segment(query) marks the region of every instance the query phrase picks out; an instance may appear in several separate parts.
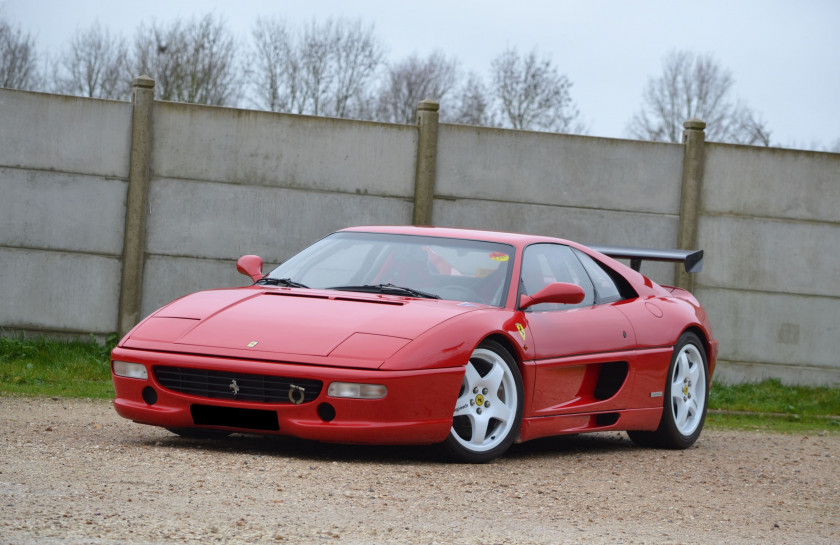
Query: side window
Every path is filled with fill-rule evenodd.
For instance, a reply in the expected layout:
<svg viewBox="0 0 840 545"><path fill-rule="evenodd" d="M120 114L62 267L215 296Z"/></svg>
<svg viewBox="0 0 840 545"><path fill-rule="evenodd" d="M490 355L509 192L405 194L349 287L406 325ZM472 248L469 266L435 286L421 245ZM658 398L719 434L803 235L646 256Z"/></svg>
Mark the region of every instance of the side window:
<svg viewBox="0 0 840 545"><path fill-rule="evenodd" d="M551 283L558 282L572 283L583 287L586 295L582 303L575 305L568 305L549 303L545 303L532 306L528 310L542 311L551 310L563 310L580 307L591 306L595 301L595 291L588 275L575 255L569 247L557 244L542 243L529 246L524 250L520 283L520 293L532 295Z"/></svg>
<svg viewBox="0 0 840 545"><path fill-rule="evenodd" d="M585 253L575 250L575 254L577 255L594 284L598 303L606 303L618 301L622 299L620 291L610 276L595 260Z"/></svg>

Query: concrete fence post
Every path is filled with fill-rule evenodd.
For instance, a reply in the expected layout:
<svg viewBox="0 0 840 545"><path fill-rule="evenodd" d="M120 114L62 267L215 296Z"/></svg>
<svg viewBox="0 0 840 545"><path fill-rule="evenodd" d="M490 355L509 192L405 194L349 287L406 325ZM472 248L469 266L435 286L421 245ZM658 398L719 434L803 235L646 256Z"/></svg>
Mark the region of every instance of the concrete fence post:
<svg viewBox="0 0 840 545"><path fill-rule="evenodd" d="M439 103L427 99L420 102L417 109L417 125L419 130L416 165L414 198L413 225L431 225L436 176L436 164L439 114Z"/></svg>
<svg viewBox="0 0 840 545"><path fill-rule="evenodd" d="M155 80L147 76L139 76L132 81L132 99L133 105L129 176L127 196L119 308L119 335L123 336L139 321L142 296L143 271L145 262L146 221L148 213L148 202L152 139L152 117Z"/></svg>
<svg viewBox="0 0 840 545"><path fill-rule="evenodd" d="M681 201L679 221L679 233L678 244L680 249L698 249L698 226L702 203L701 193L705 158L704 148L706 123L698 119L690 119L684 123L683 143L684 147L684 158ZM676 285L690 291L694 290L694 277L685 271L684 266L678 265L676 271Z"/></svg>

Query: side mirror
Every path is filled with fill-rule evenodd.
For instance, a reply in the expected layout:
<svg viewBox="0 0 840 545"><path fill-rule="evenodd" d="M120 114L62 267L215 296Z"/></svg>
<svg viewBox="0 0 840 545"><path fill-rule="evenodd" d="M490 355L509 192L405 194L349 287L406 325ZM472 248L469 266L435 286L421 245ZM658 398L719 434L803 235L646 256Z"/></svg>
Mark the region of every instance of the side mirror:
<svg viewBox="0 0 840 545"><path fill-rule="evenodd" d="M262 259L258 256L254 255L244 255L237 262L237 271L242 274L251 278L255 282L263 277L264 275L262 271L263 263Z"/></svg>
<svg viewBox="0 0 840 545"><path fill-rule="evenodd" d="M583 301L585 297L585 292L583 288L575 284L568 283L556 282L548 285L538 292L531 296L521 294L519 306L522 311L535 304L544 303L578 304Z"/></svg>

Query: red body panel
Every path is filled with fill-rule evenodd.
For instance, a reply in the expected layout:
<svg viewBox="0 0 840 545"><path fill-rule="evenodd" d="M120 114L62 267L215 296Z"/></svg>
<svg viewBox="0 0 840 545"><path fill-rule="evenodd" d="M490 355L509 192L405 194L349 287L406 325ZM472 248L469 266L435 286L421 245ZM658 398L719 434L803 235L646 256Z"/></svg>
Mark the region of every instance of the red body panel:
<svg viewBox="0 0 840 545"><path fill-rule="evenodd" d="M123 339L111 359L145 365L148 379L114 377L117 413L138 422L172 428L195 428L191 407L200 406L258 410L277 415L278 429L257 430L325 441L365 443L433 443L445 440L452 424L453 409L470 355L483 340L491 337L507 347L518 363L524 384L524 408L520 439L596 430L651 430L657 428L662 412L666 376L674 345L685 330L695 330L705 343L711 377L718 349L703 309L687 291L663 288L622 264L576 243L545 237L450 229L403 227L365 227L355 231L409 234L501 242L515 247L510 287L504 307L400 296L261 286L200 292L171 303L144 320ZM532 243L562 243L583 251L621 274L640 296L615 303L558 312L521 311L516 308L522 250ZM234 398L211 398L180 392L163 385L155 375L155 366L323 382L317 397L304 403L242 401ZM382 399L353 399L330 397L326 390L332 381L384 385L388 394ZM604 386L599 378L606 366L627 371L620 384ZM256 431L242 425L209 426L236 431ZM153 404L146 401L149 389L155 394Z"/></svg>
<svg viewBox="0 0 840 545"><path fill-rule="evenodd" d="M193 427L190 406L196 404L277 411L281 425L277 433L318 440L355 443L432 443L444 440L451 426L452 412L449 402L457 396L463 375L463 367L405 372L367 371L262 362L201 357L181 354L149 353L116 348L112 357L117 360L155 365L214 370L234 369L241 374L275 375L294 378L315 378L326 381L346 381L382 384L388 387L388 397L374 400L356 400L329 398L325 386L316 400L303 404L270 404L218 399L207 399L174 392L161 386L151 371L148 381L115 376L115 408L120 415L138 422L172 428ZM317 413L318 404L326 402L334 406L336 417L327 423ZM148 385L158 392L157 402L152 406L143 401L142 391Z"/></svg>

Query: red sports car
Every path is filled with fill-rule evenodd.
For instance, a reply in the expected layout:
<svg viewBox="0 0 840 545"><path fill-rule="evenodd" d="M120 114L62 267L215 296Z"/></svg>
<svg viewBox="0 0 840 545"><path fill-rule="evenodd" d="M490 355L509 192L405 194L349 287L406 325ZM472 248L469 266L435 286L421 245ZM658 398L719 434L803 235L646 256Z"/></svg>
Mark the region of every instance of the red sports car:
<svg viewBox="0 0 840 545"><path fill-rule="evenodd" d="M717 348L706 314L696 299L684 289L659 286L635 270L643 259L682 261L691 272L700 268L702 252L591 247L564 240L540 236L429 227L359 227L333 232L264 276L260 257L244 255L236 266L255 282L251 286L200 292L181 298L152 314L133 329L111 353L117 413L139 423L161 426L183 436L227 435L233 432L281 434L328 442L383 444L439 444L456 460L485 463L505 452L514 441L590 431L625 430L636 444L683 449L695 443L703 426ZM607 256L631 259L632 268Z"/></svg>

